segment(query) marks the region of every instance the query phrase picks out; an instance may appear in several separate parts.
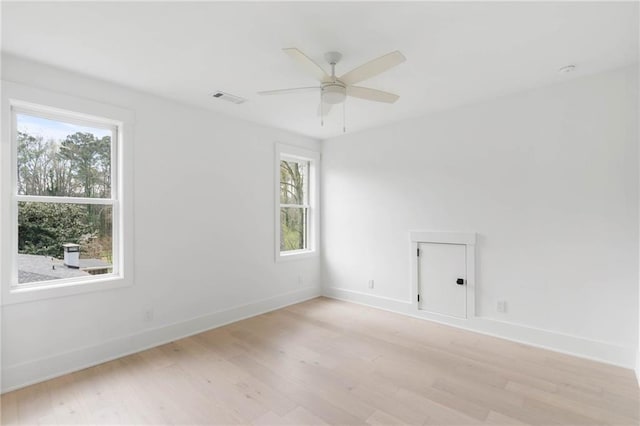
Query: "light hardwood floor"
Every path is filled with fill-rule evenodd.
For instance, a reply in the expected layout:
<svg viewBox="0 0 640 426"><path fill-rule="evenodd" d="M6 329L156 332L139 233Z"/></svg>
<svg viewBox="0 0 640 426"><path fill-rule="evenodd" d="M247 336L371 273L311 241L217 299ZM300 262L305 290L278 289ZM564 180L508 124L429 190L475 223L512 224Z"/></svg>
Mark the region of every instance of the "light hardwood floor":
<svg viewBox="0 0 640 426"><path fill-rule="evenodd" d="M374 425L403 424L464 425L487 424L583 425L612 424L638 425L640 393L632 371L353 304L323 298L319 298L236 323L3 395L2 400L2 424L209 424L302 425L311 424Z"/></svg>

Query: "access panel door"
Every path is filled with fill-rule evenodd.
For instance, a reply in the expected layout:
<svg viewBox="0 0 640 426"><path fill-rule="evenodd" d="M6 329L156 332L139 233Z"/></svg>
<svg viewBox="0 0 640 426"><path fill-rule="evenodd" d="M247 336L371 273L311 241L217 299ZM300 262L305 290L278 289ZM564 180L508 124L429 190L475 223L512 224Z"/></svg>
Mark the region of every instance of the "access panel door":
<svg viewBox="0 0 640 426"><path fill-rule="evenodd" d="M466 291L467 287L466 270L466 246L462 244L424 243L418 243L418 273L419 291L418 304L419 309L435 313L461 318L466 318Z"/></svg>

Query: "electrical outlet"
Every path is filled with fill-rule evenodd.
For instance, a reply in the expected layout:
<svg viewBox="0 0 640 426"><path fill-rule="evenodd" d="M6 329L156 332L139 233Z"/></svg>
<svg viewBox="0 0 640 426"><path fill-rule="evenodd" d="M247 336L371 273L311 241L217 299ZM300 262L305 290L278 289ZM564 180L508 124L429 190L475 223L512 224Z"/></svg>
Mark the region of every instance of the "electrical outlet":
<svg viewBox="0 0 640 426"><path fill-rule="evenodd" d="M154 313L153 309L148 309L144 311L144 321L148 322L152 321L154 316Z"/></svg>
<svg viewBox="0 0 640 426"><path fill-rule="evenodd" d="M506 313L507 311L507 302L503 300L499 300L497 303L497 311L501 313Z"/></svg>
<svg viewBox="0 0 640 426"><path fill-rule="evenodd" d="M369 280L368 285L369 288L372 289L374 288L374 280Z"/></svg>

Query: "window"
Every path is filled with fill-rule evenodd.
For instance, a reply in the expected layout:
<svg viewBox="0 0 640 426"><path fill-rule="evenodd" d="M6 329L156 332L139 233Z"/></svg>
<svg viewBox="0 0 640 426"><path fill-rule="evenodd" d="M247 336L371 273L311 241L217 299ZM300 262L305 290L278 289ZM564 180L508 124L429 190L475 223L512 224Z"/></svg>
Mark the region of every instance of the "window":
<svg viewBox="0 0 640 426"><path fill-rule="evenodd" d="M2 146L2 173L3 207L2 230L3 234L1 276L3 283L3 303L17 302L129 284L131 280L124 280L124 267L131 259L131 242L124 238L125 224L130 236L131 208L125 200L123 172L131 166L120 158L131 149L122 149L125 123L130 121L128 112L112 107L3 82L3 89L13 94L24 94L29 101L3 97L3 121L10 131L2 135L11 142ZM59 103L106 116L58 108ZM35 99L52 104L31 104L30 99Z"/></svg>
<svg viewBox="0 0 640 426"><path fill-rule="evenodd" d="M23 108L12 107L12 115L15 129L13 142L16 150L16 203L18 232L17 237L17 286L39 285L45 282L69 279L87 279L94 275L109 274L118 268L113 242L114 207L117 202L117 176L113 173L112 162L116 154L117 127L104 123L76 120L69 116L48 114Z"/></svg>
<svg viewBox="0 0 640 426"><path fill-rule="evenodd" d="M276 260L304 257L315 254L317 247L317 225L318 221L317 206L317 165L319 157L318 153L297 148L277 144L276 153L277 195L276 204L277 208L276 215Z"/></svg>

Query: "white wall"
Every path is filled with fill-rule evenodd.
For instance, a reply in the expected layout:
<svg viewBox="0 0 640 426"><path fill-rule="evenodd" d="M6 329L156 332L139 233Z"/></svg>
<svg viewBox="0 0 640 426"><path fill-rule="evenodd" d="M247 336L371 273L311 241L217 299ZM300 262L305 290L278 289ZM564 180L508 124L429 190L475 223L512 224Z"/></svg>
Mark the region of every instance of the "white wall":
<svg viewBox="0 0 640 426"><path fill-rule="evenodd" d="M329 295L409 313L410 269L409 230L471 231L479 234L477 258L478 312L484 319L455 324L633 368L638 338L638 197L637 68L628 68L585 77L364 132L337 137L323 142L322 206L323 210L323 282ZM498 314L495 306L499 298L508 301L508 313ZM374 278L376 288L369 290L366 283Z"/></svg>
<svg viewBox="0 0 640 426"><path fill-rule="evenodd" d="M281 142L319 150L317 141L168 101L82 76L9 56L3 56L2 79L90 99L132 110L136 113L134 149L135 235L129 236L135 243L135 285L127 288L2 307L2 385L5 390L69 370L75 369L189 333L319 294L319 259L274 263L274 142ZM145 323L143 312L151 307L154 311L154 321Z"/></svg>

